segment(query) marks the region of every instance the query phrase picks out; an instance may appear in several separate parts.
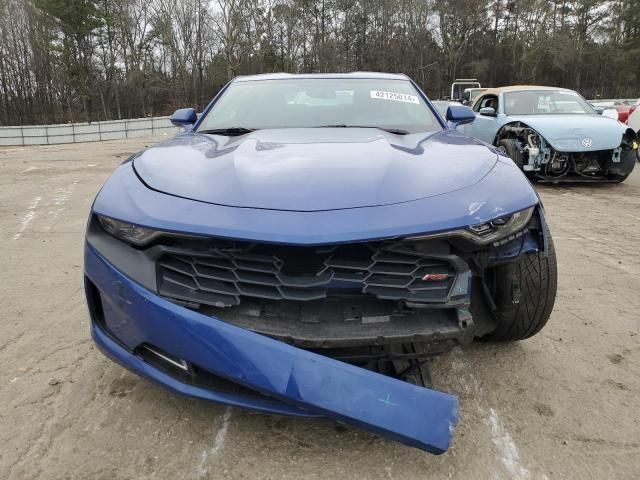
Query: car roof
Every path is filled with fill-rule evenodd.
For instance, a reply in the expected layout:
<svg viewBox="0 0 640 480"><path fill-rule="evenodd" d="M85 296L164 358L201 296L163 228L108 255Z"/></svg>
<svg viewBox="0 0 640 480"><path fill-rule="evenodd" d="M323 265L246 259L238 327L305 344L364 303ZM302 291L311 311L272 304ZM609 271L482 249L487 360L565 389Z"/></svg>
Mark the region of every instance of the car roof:
<svg viewBox="0 0 640 480"><path fill-rule="evenodd" d="M545 86L529 85L516 85L512 86L508 86L488 89L484 92L484 95L488 95L492 94L495 95L500 95L501 93L515 91L524 91L547 90L570 90L565 88Z"/></svg>
<svg viewBox="0 0 640 480"><path fill-rule="evenodd" d="M297 78L306 79L366 79L408 80L409 78L403 74L399 74L375 72L353 72L349 73L319 73L307 74L275 73L240 76L236 77L231 81L238 82L269 80L281 80Z"/></svg>

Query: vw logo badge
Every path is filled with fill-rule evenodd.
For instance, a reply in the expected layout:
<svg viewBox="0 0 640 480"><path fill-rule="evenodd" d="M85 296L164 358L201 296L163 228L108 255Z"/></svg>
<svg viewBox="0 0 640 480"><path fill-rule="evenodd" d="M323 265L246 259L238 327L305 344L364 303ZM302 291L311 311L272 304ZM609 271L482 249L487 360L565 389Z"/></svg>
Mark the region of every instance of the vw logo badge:
<svg viewBox="0 0 640 480"><path fill-rule="evenodd" d="M590 148L592 145L592 139L590 138L584 138L581 143L586 148Z"/></svg>

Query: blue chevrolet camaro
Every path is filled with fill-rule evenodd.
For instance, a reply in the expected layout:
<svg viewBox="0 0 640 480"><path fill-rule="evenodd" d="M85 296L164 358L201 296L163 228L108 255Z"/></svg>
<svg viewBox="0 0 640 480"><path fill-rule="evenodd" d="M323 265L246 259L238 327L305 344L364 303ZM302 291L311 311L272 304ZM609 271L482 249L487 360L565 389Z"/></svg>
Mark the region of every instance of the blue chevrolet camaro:
<svg viewBox="0 0 640 480"><path fill-rule="evenodd" d="M426 358L480 338L495 341L517 341L532 336L544 326L552 310L556 289L556 266L553 245L538 196L516 164L499 150L454 130L475 117L469 108L452 104L443 119L413 81L402 75L356 73L329 75L267 75L240 77L227 84L198 118L193 108L176 111L171 121L184 127L186 132L136 154L119 166L97 195L90 214L85 245L85 282L93 339L106 355L138 374L187 395L267 412L306 416L329 416L437 454L447 450L457 418L457 398L425 387L422 365Z"/></svg>

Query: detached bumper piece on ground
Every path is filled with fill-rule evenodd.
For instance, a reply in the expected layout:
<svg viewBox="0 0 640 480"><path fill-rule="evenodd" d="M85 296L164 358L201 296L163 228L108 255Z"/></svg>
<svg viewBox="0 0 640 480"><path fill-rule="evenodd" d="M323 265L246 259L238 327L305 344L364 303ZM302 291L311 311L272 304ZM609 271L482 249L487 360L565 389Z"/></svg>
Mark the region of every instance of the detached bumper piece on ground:
<svg viewBox="0 0 640 480"><path fill-rule="evenodd" d="M150 293L121 274L91 248L86 248L87 285L88 299L93 320L92 334L96 343L109 357L136 372L184 394L270 412L297 415L324 415L371 431L435 454L442 453L448 449L458 417L458 402L455 396L421 387L314 353L303 350L175 305ZM121 344L120 338L128 338L128 344ZM207 365L208 371L202 370L198 365Z"/></svg>

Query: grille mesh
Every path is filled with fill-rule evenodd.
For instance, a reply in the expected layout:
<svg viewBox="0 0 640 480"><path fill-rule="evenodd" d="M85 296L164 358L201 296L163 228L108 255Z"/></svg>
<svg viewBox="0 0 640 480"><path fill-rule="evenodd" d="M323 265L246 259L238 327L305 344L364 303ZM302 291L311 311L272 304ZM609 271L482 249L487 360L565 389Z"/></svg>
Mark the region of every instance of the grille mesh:
<svg viewBox="0 0 640 480"><path fill-rule="evenodd" d="M456 274L455 268L447 259L410 250L401 250L396 247L365 243L316 248L275 245L230 243L211 245L207 251L173 248L158 259L159 289L161 295L183 301L220 307L240 305L242 297L249 297L276 300L308 301L321 299L334 294L367 294L382 299L427 303L446 302ZM425 281L421 279L428 274L447 274L445 279Z"/></svg>

